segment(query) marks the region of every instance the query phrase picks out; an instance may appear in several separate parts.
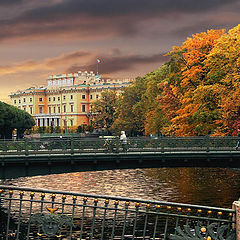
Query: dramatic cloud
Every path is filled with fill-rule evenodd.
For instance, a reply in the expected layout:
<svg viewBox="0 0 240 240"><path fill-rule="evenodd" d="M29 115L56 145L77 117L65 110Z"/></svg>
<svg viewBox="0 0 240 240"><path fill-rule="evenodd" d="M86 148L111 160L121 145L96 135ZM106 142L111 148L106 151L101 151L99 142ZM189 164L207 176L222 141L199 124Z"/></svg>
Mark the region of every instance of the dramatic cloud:
<svg viewBox="0 0 240 240"><path fill-rule="evenodd" d="M82 0L70 0L66 1L52 1L51 5L32 8L18 16L10 19L0 21L0 26L1 30L0 37L0 41L13 40L36 40L50 38L56 41L63 40L69 40L73 38L83 40L89 39L104 38L114 36L133 36L144 29L140 27L143 22L150 19L157 19L174 18L179 17L184 14L189 14L207 11L229 4L237 2L237 0L214 0L210 1L206 0L202 1L182 0L163 0L159 1L153 0L130 0L115 1L107 0L90 0L86 1ZM23 2L15 0L14 2Z"/></svg>
<svg viewBox="0 0 240 240"><path fill-rule="evenodd" d="M158 67L168 60L168 57L165 57L164 54L140 55L133 55L135 54L127 55L123 54L118 48L114 48L108 54L99 52L99 53L84 51L79 51L63 54L57 57L44 59L40 61L30 61L20 62L16 64L5 66L0 66L0 81L6 80L4 86L6 88L11 88L11 92L21 88L23 89L33 85L45 84L45 80L49 74L67 73L81 71L96 71L96 59L101 56L101 62L99 66L102 77L112 77L123 78L117 73L123 71L128 73L138 67L142 69L146 66L154 64ZM1 99L7 99L6 90L2 92L3 88L0 92ZM139 75L139 71L137 71L135 77Z"/></svg>
<svg viewBox="0 0 240 240"><path fill-rule="evenodd" d="M184 13L189 12L199 12L208 10L213 8L215 9L221 6L228 5L231 3L238 2L238 0L210 0L195 1L189 0L163 0L159 1L153 0L130 0L115 1L109 0L87 0L89 1L81 0L70 0L68 1L63 1L50 7L45 7L37 9L28 13L26 13L25 18L37 19L40 20L44 18L50 18L58 16L64 16L66 13L71 14L84 14L94 16L101 16L108 17L117 16L136 15L140 15L146 17L152 17L159 16L159 14L162 14L174 12L180 12Z"/></svg>
<svg viewBox="0 0 240 240"><path fill-rule="evenodd" d="M112 74L123 70L125 71L133 69L138 65L146 65L155 63L159 63L159 67L161 65L168 60L168 57L164 56L164 54L156 54L154 55L149 56L135 55L125 55L114 57L116 56L104 56L101 60L100 66L101 70L101 74L105 75L108 74ZM82 71L86 71L84 70L90 71L94 69L96 69L96 60L92 60L92 62L88 65L74 65L68 69L67 68L67 72L75 72L80 70Z"/></svg>
<svg viewBox="0 0 240 240"><path fill-rule="evenodd" d="M207 16L203 21L202 19L196 22L192 21L191 21L187 24L186 24L182 27L178 27L178 28L171 32L171 35L178 37L185 37L185 38L190 35L208 30L213 29L227 29L227 30L234 27L239 24L239 14L237 13L231 12L233 13L225 13L225 17L223 18L221 13L215 13L215 15L211 15Z"/></svg>
<svg viewBox="0 0 240 240"><path fill-rule="evenodd" d="M50 59L45 60L44 63L47 66L52 67L56 67L56 66L64 64L64 65L71 64L73 62L80 61L78 60L85 59L89 59L87 58L93 55L89 52L85 51L77 51L72 53L64 54L56 58Z"/></svg>
<svg viewBox="0 0 240 240"><path fill-rule="evenodd" d="M92 54L88 52L84 51L79 51L71 53L65 54L55 58L48 58L41 61L27 61L7 66L0 66L0 76L4 76L4 75L30 72L34 71L39 70L43 71L44 70L52 71L57 68L65 66L70 65L81 60L84 62L90 56L92 56Z"/></svg>
<svg viewBox="0 0 240 240"><path fill-rule="evenodd" d="M55 58L48 58L41 61L27 61L7 66L0 66L0 76L4 76L4 75L30 72L38 70L53 71L53 69L59 69L67 73L71 72L84 71L94 71L96 68L96 64L97 54L85 51L78 51L76 52L68 53ZM103 75L110 74L114 74L122 70L127 71L135 68L136 66L141 65L141 66L155 63L159 63L159 66L168 60L168 57L164 56L164 54L156 54L148 56L140 55L121 55L121 51L117 49L113 49L108 55L101 53L98 54L104 57L100 57L101 60L101 72ZM85 63L88 62L88 64Z"/></svg>
<svg viewBox="0 0 240 240"><path fill-rule="evenodd" d="M25 1L23 0L0 0L0 4L1 6L4 5L10 5L19 4Z"/></svg>
<svg viewBox="0 0 240 240"><path fill-rule="evenodd" d="M109 0L43 0L39 1L25 0L0 0L0 50L1 54L0 63L0 81L2 85L0 92L0 99L7 95L7 88L9 92L36 84L44 84L48 74L68 73L77 71L96 70L96 58L101 57L102 62L99 66L101 75L120 78L140 76L154 70L167 60L162 53L167 52L175 45L179 45L193 34L213 28L231 28L239 23L240 2L236 0L204 0L200 1L186 0L123 0L119 1Z"/></svg>

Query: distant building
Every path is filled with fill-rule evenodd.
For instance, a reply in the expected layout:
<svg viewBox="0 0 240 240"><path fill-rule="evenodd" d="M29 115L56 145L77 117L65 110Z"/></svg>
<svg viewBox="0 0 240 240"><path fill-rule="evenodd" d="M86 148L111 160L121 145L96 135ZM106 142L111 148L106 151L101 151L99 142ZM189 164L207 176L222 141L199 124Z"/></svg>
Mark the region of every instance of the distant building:
<svg viewBox="0 0 240 240"><path fill-rule="evenodd" d="M124 87L132 83L133 79L116 80L108 79L102 79L100 75L85 71L85 72L78 71L80 72L67 74L51 75L48 78L48 85L44 87L32 87L25 90L18 91L10 94L10 97L13 105L18 108L24 110L32 115L36 121L36 125L41 127L46 126L58 126L62 128L65 126L65 122L67 122L67 126L71 127L90 124L89 119L91 114L90 107L91 103L100 98L103 91L110 90L116 91L118 93L122 91Z"/></svg>

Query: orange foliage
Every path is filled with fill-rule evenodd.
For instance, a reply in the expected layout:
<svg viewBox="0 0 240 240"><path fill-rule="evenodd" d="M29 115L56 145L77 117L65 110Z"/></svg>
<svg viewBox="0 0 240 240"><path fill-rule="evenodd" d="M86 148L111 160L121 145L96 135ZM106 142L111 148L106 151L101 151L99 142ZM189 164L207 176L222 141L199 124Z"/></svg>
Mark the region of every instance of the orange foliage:
<svg viewBox="0 0 240 240"><path fill-rule="evenodd" d="M179 103L180 108L175 112L176 116L171 119L172 124L171 128L174 129L174 134L177 135L183 135L181 136L203 134L207 131L199 128L199 117L197 121L192 117L200 114L201 102L197 103L198 101L195 95L195 90L200 86L207 85L207 80L206 78L208 69L205 68L204 62L212 49L216 43L217 39L224 33L224 30L210 30L210 31L193 35L192 38L188 38L182 45L181 47L176 47L168 54L174 59L178 62L180 71L180 85L174 87L178 87L181 93L178 97ZM207 121L207 117L205 113L203 114L201 112L201 117L204 115L205 117L204 121ZM177 74L179 75L179 71Z"/></svg>
<svg viewBox="0 0 240 240"><path fill-rule="evenodd" d="M221 36L210 53L208 54L207 59L205 63L209 70L208 77L213 84L217 82L224 87L224 92L221 96L218 107L221 109L222 117L218 121L219 128L217 130L219 135L229 135L236 134L236 130L239 125L240 119L240 82L239 84L240 74L239 70L240 66L240 58L239 54L240 44L240 25L230 30L228 33Z"/></svg>
<svg viewBox="0 0 240 240"><path fill-rule="evenodd" d="M206 32L196 34L186 40L181 46L175 47L169 53L171 60L157 70L141 78L141 82L133 93L129 93L129 98L124 99L123 106L135 94L137 98L131 111L127 111L127 107L124 108L119 115L127 112L129 126L134 126L137 124L148 134L160 132L167 135L183 136L212 134L213 135L231 135L236 133L236 129L240 126L240 57L239 51L240 47L240 25L225 33L225 30L210 30Z"/></svg>

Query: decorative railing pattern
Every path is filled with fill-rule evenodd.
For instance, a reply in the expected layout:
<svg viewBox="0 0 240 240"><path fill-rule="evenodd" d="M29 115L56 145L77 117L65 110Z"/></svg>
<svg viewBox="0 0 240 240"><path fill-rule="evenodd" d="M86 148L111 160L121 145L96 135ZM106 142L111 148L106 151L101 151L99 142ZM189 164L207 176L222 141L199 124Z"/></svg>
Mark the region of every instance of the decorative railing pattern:
<svg viewBox="0 0 240 240"><path fill-rule="evenodd" d="M174 203L162 201L155 201L109 196L103 196L70 192L53 191L40 189L22 188L11 186L0 186L1 214L0 235L0 239L20 239L24 240L49 239L99 239L103 240L114 239L156 239L171 239L175 240L188 239L224 239L231 240L235 239L235 226L234 221L235 215L235 211L231 209L220 208L195 205Z"/></svg>
<svg viewBox="0 0 240 240"><path fill-rule="evenodd" d="M44 139L24 140L13 141L3 140L0 141L0 155L7 154L7 155L14 154L21 155L55 153L53 154L64 153L74 154L77 153L88 153L115 152L115 153L123 151L119 138L103 139L105 138L99 139L95 138L91 139L80 138L50 139ZM204 137L161 137L153 139L154 138L128 138L127 151L130 152L176 152L180 151L182 152L191 151L189 152L198 151L204 152L215 151L227 151L234 150L238 139L237 137L211 137L208 136Z"/></svg>

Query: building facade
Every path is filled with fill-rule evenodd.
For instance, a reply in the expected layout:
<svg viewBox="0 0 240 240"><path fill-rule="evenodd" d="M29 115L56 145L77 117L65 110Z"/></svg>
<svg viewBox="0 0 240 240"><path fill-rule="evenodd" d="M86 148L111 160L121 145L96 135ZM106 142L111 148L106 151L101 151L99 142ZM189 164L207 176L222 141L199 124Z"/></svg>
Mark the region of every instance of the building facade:
<svg viewBox="0 0 240 240"><path fill-rule="evenodd" d="M36 122L36 126L41 127L53 126L54 127L58 126L62 128L67 127L75 127L81 125L90 125L90 118L91 114L90 107L93 102L101 97L101 92L108 90L112 90L120 93L124 88L132 83L133 79L116 80L110 79L102 79L99 75L92 72L80 72L75 73L54 75L50 75L47 80L47 86L41 87L33 87L20 91L15 92L10 94L12 105L29 113L33 116Z"/></svg>

